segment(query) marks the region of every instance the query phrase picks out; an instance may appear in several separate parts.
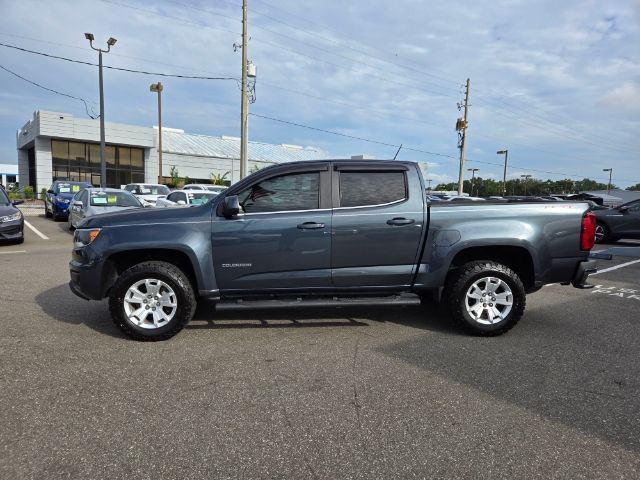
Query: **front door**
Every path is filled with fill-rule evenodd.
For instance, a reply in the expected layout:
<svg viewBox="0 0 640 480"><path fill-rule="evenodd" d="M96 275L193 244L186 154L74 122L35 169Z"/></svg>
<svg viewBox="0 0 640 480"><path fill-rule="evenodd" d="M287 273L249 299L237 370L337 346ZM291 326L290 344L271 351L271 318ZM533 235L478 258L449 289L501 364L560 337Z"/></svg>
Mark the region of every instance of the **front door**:
<svg viewBox="0 0 640 480"><path fill-rule="evenodd" d="M331 221L330 196L324 192L330 187L330 179L327 163L319 166L289 173L257 177L255 182L237 191L232 187L227 195L237 194L242 212L231 220L220 216L214 219L212 230L213 259L218 286L223 293L242 292L246 293L275 292L284 293L289 290L314 288L325 289L331 286L330 262L331 236Z"/></svg>

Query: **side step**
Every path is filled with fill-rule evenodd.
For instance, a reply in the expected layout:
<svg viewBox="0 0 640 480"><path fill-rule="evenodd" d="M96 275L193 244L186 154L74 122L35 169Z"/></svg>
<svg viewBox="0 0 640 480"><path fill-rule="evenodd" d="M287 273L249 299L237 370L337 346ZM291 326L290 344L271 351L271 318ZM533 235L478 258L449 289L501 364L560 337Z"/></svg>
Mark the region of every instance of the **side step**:
<svg viewBox="0 0 640 480"><path fill-rule="evenodd" d="M223 310L252 309L286 308L299 307L307 308L312 307L367 306L404 305L420 305L420 300L417 295L409 294L380 297L298 297L282 299L266 299L246 300L242 299L232 300L224 300L217 303L216 309Z"/></svg>

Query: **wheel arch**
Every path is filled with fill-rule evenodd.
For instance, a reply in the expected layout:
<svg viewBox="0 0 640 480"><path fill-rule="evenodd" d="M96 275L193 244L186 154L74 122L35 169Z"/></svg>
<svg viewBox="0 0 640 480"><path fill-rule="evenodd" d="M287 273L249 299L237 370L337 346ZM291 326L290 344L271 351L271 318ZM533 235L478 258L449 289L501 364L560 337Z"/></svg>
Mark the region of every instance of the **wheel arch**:
<svg viewBox="0 0 640 480"><path fill-rule="evenodd" d="M535 271L533 258L531 254L525 247L508 245L504 245L494 246L477 246L465 248L457 253L451 261L447 275L448 278L453 271L472 261L478 261L485 260L498 262L510 268L519 276L523 284L527 290L535 288Z"/></svg>
<svg viewBox="0 0 640 480"><path fill-rule="evenodd" d="M195 293L199 292L198 291L199 280L192 260L187 253L176 249L156 248L151 249L131 250L122 251L111 254L106 260L103 275L102 284L104 289L103 296L108 296L110 290L115 283L119 275L126 270L138 264L149 261L159 261L171 264L182 270L189 280Z"/></svg>

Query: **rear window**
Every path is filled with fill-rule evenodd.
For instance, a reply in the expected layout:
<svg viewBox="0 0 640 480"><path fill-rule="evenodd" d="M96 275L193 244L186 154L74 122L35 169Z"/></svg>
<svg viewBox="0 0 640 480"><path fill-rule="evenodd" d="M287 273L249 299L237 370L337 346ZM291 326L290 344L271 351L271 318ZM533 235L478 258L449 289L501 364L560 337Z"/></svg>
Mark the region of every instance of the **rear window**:
<svg viewBox="0 0 640 480"><path fill-rule="evenodd" d="M340 206L345 207L368 206L386 204L406 199L406 178L404 172L399 171L387 172L343 172L340 173Z"/></svg>
<svg viewBox="0 0 640 480"><path fill-rule="evenodd" d="M96 191L98 192L91 192L90 199L90 203L92 206L105 207L110 207L114 206L123 207L137 207L142 205L139 200L129 193L124 191L108 192Z"/></svg>

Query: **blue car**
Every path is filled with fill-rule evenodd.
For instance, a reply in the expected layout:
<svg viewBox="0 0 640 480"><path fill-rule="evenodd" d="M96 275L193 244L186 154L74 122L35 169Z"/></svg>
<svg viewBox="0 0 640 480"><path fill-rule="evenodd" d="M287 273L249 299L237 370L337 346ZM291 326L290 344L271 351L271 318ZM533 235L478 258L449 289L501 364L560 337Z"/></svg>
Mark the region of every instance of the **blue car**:
<svg viewBox="0 0 640 480"><path fill-rule="evenodd" d="M92 184L88 182L81 182L61 180L55 180L47 193L45 199L45 217L53 217L54 221L60 220L68 218L69 210L69 205L74 195L85 188L92 187Z"/></svg>

